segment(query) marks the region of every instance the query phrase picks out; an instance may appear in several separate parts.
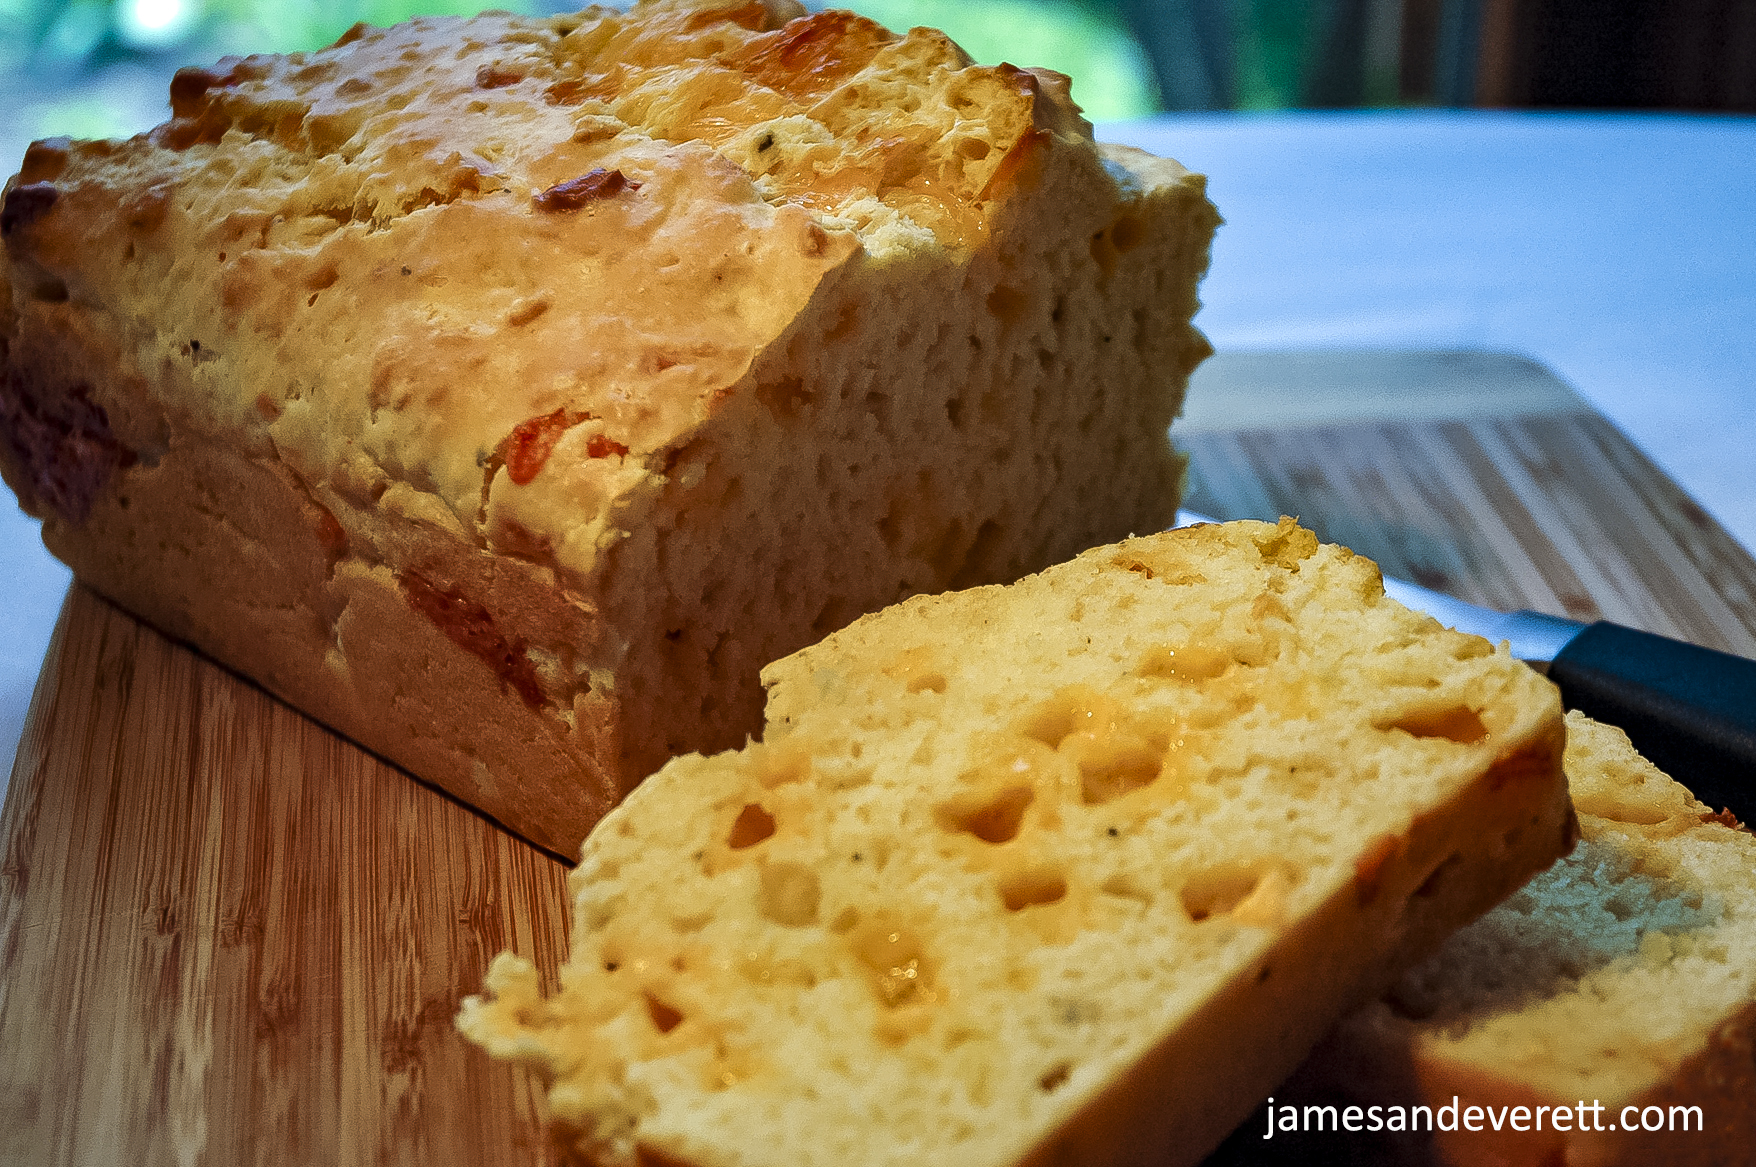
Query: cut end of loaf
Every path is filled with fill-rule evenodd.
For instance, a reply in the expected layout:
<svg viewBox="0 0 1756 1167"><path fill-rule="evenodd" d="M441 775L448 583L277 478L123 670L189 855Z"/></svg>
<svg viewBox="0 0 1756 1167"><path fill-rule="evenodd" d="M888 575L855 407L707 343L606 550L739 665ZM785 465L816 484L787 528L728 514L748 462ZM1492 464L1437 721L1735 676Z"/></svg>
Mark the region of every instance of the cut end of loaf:
<svg viewBox="0 0 1756 1167"><path fill-rule="evenodd" d="M1287 522L1198 528L1098 549L1015 585L909 600L770 667L766 740L734 753L675 760L594 831L574 878L575 943L560 995L544 1002L509 972L464 1011L464 1031L496 1052L533 1059L553 1076L552 1111L597 1162L634 1165L644 1155L697 1164L955 1161L998 1165L1063 1154L1082 1162L1119 1162L1180 1132L1192 1162L1276 1082L1325 1023L1441 931L1477 913L1570 844L1553 690L1519 663L1384 600L1375 567Z"/></svg>
<svg viewBox="0 0 1756 1167"><path fill-rule="evenodd" d="M658 647L655 669L629 669L624 690L651 712L635 722L641 775L675 752L733 746L760 726L759 668L872 611L913 595L1016 578L1130 530L1162 529L1173 516L1182 464L1166 439L1188 373L1210 349L1188 322L1213 225L1210 208L1195 185L1168 181L1159 160L1122 154L1116 167L1140 183L1133 197L1106 206L1105 196L1035 203L1013 246L949 267L930 257L853 263L745 379L741 402L678 451L648 532L639 523L604 559L618 617ZM1106 238L1119 218L1138 217L1137 229L1104 265L1082 251L1068 256L1057 218L1076 200L1087 232Z"/></svg>

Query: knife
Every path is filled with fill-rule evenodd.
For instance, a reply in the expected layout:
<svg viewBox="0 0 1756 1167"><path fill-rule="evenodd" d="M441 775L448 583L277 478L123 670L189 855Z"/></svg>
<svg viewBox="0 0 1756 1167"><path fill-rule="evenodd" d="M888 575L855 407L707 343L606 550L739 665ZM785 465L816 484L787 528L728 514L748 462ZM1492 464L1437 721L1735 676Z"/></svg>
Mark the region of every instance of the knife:
<svg viewBox="0 0 1756 1167"><path fill-rule="evenodd" d="M1388 596L1457 630L1483 636L1491 642L1507 641L1514 656L1542 669L1559 686L1564 706L1625 730L1637 750L1683 784L1711 808L1725 808L1745 823L1756 822L1756 661L1605 621L1586 623L1528 610L1503 614L1388 575L1383 581ZM1190 512L1178 511L1177 526L1216 521Z"/></svg>

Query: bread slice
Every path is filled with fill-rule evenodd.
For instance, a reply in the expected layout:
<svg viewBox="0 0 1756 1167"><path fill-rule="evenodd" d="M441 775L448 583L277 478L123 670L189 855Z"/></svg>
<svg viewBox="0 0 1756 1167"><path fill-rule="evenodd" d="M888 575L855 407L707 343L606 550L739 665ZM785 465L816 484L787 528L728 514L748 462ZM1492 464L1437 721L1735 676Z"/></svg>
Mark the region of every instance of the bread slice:
<svg viewBox="0 0 1756 1167"><path fill-rule="evenodd" d="M860 16L780 4L654 0L628 14L602 9L538 20L496 13L357 29L318 52L234 60L176 75L170 122L130 142L38 142L4 194L5 294L0 300L0 466L55 550L88 584L535 840L569 855L601 812L674 752L735 746L761 724L760 666L904 595L1015 577L1104 541L1171 522L1181 464L1165 438L1191 368L1210 350L1189 323L1217 218L1198 175L1137 151L1097 146L1059 74L973 64L941 33L892 34Z"/></svg>
<svg viewBox="0 0 1756 1167"><path fill-rule="evenodd" d="M1488 915L1452 937L1436 955L1401 978L1386 997L1348 1018L1300 1073L1302 1095L1339 1093L1385 1105L1458 1106L1458 1112L1401 1141L1407 1160L1465 1165L1608 1167L1615 1165L1756 1164L1756 836L1706 807L1634 751L1623 732L1572 712L1567 719L1566 767L1583 834L1579 848ZM1555 1110L1573 1110L1556 1130Z"/></svg>
<svg viewBox="0 0 1756 1167"><path fill-rule="evenodd" d="M607 1165L1194 1163L1238 1122L1348 1007L1571 846L1574 826L1560 769L1561 715L1553 687L1515 660L1385 599L1376 566L1286 521L1192 527L1099 549L1013 585L908 600L767 668L768 733L743 751L673 760L598 826L573 877L573 948L557 994L544 1000L532 965L503 954L459 1018L463 1032L497 1054L528 1059L552 1076L551 1111L586 1160Z"/></svg>

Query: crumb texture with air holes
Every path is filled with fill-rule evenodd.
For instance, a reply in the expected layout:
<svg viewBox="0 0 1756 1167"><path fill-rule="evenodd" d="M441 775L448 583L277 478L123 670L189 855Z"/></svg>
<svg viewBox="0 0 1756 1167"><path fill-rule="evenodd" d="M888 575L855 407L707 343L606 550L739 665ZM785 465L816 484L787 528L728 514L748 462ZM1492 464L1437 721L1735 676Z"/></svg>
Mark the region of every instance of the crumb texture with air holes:
<svg viewBox="0 0 1756 1167"><path fill-rule="evenodd" d="M1302 1056L1329 1022L1454 926L1486 908L1571 845L1557 699L1548 683L1481 640L1448 631L1384 598L1376 567L1286 521L1191 528L1097 549L1017 584L914 599L864 620L764 670L770 698L764 739L740 751L675 759L596 829L573 876L574 944L558 996L542 998L530 965L506 954L459 1019L464 1032L497 1054L531 1060L552 1077L551 1112L590 1161L624 1167L652 1160L716 1167L753 1164L1125 1162L1148 1147L1192 1163Z"/></svg>
<svg viewBox="0 0 1756 1167"><path fill-rule="evenodd" d="M1400 978L1384 998L1347 1019L1301 1074L1313 1082L1359 1082L1365 1089L1449 1100L1453 1083L1469 1080L1482 1100L1570 1105L1579 1098L1600 1100L1611 1123L1626 1106L1700 1106L1705 1117L1687 1136L1669 1132L1657 1147L1625 1132L1606 1139L1599 1130L1548 1141L1570 1147L1564 1156L1535 1138L1499 1150L1495 1161L1519 1164L1562 1161L1634 1166L1649 1162L1718 1164L1750 1163L1756 1135L1756 837L1724 812L1715 812L1637 753L1621 730L1569 712L1565 765L1583 836L1579 847L1479 921L1455 934L1438 953Z"/></svg>
<svg viewBox="0 0 1756 1167"><path fill-rule="evenodd" d="M1096 544L1171 522L1182 464L1165 436L1207 343L1190 323L1217 218L1200 175L1132 149L1097 145L1060 74L975 63L940 32L893 33L851 12L807 12L789 1L651 0L539 19L494 12L358 28L317 52L235 58L176 75L169 122L129 141L35 143L4 194L6 298L0 300L0 465L54 550L105 593L538 841L568 854L614 799L676 752L734 746L761 725L761 666L903 596L1019 577Z"/></svg>

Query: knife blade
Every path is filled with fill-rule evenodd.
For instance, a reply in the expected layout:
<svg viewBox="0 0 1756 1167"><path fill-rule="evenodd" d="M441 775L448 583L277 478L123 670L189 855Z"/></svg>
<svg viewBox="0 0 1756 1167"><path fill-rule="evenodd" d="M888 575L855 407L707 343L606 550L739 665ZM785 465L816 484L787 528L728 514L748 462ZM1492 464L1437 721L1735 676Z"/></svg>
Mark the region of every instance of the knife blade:
<svg viewBox="0 0 1756 1167"><path fill-rule="evenodd" d="M1564 706L1623 729L1643 755L1693 791L1709 808L1724 808L1745 823L1756 821L1756 661L1606 621L1587 623L1533 611L1498 612L1395 577L1384 576L1386 594L1408 607L1427 613L1446 626L1508 644L1514 656L1538 666L1559 686ZM1177 526L1216 521L1191 512L1178 511Z"/></svg>

